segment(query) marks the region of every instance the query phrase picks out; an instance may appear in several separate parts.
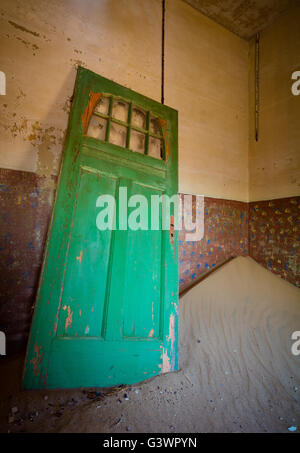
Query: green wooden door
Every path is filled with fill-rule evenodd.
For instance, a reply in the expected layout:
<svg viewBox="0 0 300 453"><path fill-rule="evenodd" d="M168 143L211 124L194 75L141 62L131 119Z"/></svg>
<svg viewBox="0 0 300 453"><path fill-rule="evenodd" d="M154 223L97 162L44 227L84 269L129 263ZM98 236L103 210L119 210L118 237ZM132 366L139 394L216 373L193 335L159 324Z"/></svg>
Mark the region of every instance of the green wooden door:
<svg viewBox="0 0 300 453"><path fill-rule="evenodd" d="M177 112L152 100L114 83L83 68L79 68L76 83L58 190L48 237L25 365L23 384L26 389L107 386L134 383L158 374L177 369L177 333L178 285L177 240L176 232L162 227L166 210L159 204L155 228L151 228L151 196L177 195ZM132 220L138 225L142 217L137 215L140 198L147 201L148 223L133 229L125 226ZM112 216L103 216L110 203L103 203L103 195L117 201ZM103 229L98 226L104 219L111 222L112 228ZM174 218L174 207L171 203L170 217ZM125 194L130 202L124 204Z"/></svg>

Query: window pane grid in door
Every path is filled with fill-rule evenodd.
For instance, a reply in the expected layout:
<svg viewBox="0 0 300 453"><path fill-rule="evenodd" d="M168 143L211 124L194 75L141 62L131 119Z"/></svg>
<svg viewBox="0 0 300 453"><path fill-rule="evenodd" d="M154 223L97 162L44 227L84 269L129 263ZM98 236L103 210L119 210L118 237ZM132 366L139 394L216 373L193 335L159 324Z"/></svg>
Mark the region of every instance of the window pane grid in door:
<svg viewBox="0 0 300 453"><path fill-rule="evenodd" d="M160 119L154 115L149 111L144 110L131 102L128 102L120 98L109 95L103 95L95 108L90 120L88 131L87 135L112 144L158 159L165 159L164 141ZM99 126L100 131L96 130Z"/></svg>
<svg viewBox="0 0 300 453"><path fill-rule="evenodd" d="M110 98L109 104L109 108L108 115L109 115L107 127L106 134L106 142L110 141L109 140L110 134L110 126L112 110L113 102L114 99L112 95Z"/></svg>

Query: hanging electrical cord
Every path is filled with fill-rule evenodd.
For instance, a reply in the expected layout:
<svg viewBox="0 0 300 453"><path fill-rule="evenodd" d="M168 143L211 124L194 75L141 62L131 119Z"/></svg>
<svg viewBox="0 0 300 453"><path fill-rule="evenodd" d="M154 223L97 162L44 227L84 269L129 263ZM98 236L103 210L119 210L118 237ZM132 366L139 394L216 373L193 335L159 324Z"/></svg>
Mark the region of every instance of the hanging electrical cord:
<svg viewBox="0 0 300 453"><path fill-rule="evenodd" d="M255 47L255 140L258 141L259 135L259 83L259 54L260 46L259 48L260 42L260 34L258 33L256 34Z"/></svg>
<svg viewBox="0 0 300 453"><path fill-rule="evenodd" d="M164 69L165 49L165 0L162 0L162 49L161 68L161 103L164 104Z"/></svg>

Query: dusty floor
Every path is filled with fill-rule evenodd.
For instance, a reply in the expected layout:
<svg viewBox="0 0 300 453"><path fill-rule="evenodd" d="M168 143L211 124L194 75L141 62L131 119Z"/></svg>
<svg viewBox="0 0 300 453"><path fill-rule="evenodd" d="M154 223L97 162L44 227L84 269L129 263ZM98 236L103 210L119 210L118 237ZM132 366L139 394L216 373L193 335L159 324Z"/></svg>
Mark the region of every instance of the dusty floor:
<svg viewBox="0 0 300 453"><path fill-rule="evenodd" d="M0 431L5 432L218 432L289 432L288 428L296 427L296 432L300 432L300 356L293 356L291 352L291 332L300 329L300 290L270 273L251 259L240 257L228 263L182 297L180 301L180 371L156 377L143 383L128 387L110 390L96 389L57 391L22 392L18 390L21 377L23 357L1 361L0 394L1 398L0 415Z"/></svg>

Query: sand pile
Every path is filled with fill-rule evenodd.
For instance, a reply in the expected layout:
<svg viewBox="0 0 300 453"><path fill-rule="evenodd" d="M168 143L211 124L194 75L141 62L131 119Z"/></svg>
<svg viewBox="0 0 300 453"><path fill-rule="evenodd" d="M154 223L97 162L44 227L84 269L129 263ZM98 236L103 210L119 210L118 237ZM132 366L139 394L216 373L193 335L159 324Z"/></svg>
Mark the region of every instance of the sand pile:
<svg viewBox="0 0 300 453"><path fill-rule="evenodd" d="M300 357L291 354L291 333L300 329L300 290L266 270L250 258L239 257L223 266L183 296L180 301L180 371L156 377L146 382L106 394L100 392L64 391L25 392L16 394L4 405L10 408L15 407L14 421L1 426L4 431L115 432L288 432L288 427L295 426L300 432Z"/></svg>

